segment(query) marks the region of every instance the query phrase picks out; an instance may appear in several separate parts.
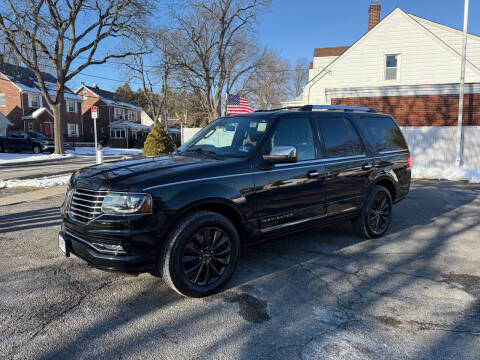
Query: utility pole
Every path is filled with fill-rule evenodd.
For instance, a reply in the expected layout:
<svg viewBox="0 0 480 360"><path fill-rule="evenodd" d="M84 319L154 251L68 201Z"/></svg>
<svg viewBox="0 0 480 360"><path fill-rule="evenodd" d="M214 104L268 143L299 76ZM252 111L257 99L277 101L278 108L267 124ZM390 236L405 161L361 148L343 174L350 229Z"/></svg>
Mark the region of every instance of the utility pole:
<svg viewBox="0 0 480 360"><path fill-rule="evenodd" d="M464 135L462 123L463 119L464 92L465 75L466 55L467 46L468 30L469 1L470 0L465 0L464 11L463 41L462 51L461 70L460 80L459 97L458 121L457 126L457 152L456 161L457 167L462 167L463 165Z"/></svg>

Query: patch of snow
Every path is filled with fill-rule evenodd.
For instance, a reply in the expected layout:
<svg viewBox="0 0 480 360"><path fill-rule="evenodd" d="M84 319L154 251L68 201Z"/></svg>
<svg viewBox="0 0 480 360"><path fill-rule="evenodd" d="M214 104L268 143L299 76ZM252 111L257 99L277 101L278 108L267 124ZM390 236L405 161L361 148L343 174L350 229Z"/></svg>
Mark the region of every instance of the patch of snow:
<svg viewBox="0 0 480 360"><path fill-rule="evenodd" d="M143 149L131 149L117 148L103 147L103 155L141 155ZM76 147L75 150L68 150L65 152L69 155L96 155L95 147Z"/></svg>
<svg viewBox="0 0 480 360"><path fill-rule="evenodd" d="M28 179L18 179L4 180L0 180L0 188L26 187L36 187L47 188L62 185L66 185L71 177L71 173L66 175L54 176L49 176L40 178Z"/></svg>
<svg viewBox="0 0 480 360"><path fill-rule="evenodd" d="M480 183L480 171L469 169L453 167L439 168L434 168L414 166L412 168L412 178L420 179L451 180L453 181L466 180L471 183Z"/></svg>
<svg viewBox="0 0 480 360"><path fill-rule="evenodd" d="M36 161L55 160L70 158L74 156L71 154L62 155L54 154L42 154L20 153L0 153L0 164L19 163Z"/></svg>

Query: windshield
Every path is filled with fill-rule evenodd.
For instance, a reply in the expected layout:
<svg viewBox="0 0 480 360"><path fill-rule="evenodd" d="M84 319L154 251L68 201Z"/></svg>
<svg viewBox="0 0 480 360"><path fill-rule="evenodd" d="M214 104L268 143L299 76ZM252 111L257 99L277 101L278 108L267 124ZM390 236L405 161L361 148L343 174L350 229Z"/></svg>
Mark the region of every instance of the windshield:
<svg viewBox="0 0 480 360"><path fill-rule="evenodd" d="M28 135L34 138L41 139L45 139L46 137L46 136L40 133L35 132L31 131L27 131Z"/></svg>
<svg viewBox="0 0 480 360"><path fill-rule="evenodd" d="M251 117L230 117L219 119L205 127L196 134L181 147L179 149L180 153L196 152L210 154L221 157L246 157L256 148L270 124L270 120Z"/></svg>

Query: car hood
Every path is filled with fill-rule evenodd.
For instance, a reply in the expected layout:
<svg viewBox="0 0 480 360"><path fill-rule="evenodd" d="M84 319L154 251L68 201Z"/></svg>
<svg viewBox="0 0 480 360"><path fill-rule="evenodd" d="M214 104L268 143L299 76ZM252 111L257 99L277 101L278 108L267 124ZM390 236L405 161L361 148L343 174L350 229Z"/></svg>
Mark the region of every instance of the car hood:
<svg viewBox="0 0 480 360"><path fill-rule="evenodd" d="M74 186L88 189L97 190L102 189L120 191L141 191L148 187L195 178L205 177L205 170L210 174L220 171L221 173L224 167L240 161L239 159L218 160L201 156L165 156L167 157L147 158L121 161L94 166L82 169L74 181Z"/></svg>

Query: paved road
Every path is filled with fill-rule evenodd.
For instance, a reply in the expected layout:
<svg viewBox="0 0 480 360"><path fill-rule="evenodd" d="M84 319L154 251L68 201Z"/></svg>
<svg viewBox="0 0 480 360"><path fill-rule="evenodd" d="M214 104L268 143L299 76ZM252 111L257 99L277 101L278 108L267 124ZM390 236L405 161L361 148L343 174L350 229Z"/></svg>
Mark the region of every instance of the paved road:
<svg viewBox="0 0 480 360"><path fill-rule="evenodd" d="M62 257L57 249L56 235L60 225L58 211L62 198L58 197L0 208L0 353L4 358L27 359L103 358L207 359L477 359L480 352L480 190L467 186L449 187L416 182L408 198L395 208L395 220L389 235L381 239L366 241L353 236L349 226L338 226L325 229L317 228L297 235L271 241L243 252L235 275L225 291L205 299L186 299L169 290L159 279L147 274L134 277L92 269L79 259Z"/></svg>
<svg viewBox="0 0 480 360"><path fill-rule="evenodd" d="M78 169L89 166L95 165L95 156L82 156L69 159L57 161L53 161L46 163L44 162L36 164L0 165L0 180L36 178L46 176L70 173ZM110 161L119 160L120 156L104 156L105 161Z"/></svg>

